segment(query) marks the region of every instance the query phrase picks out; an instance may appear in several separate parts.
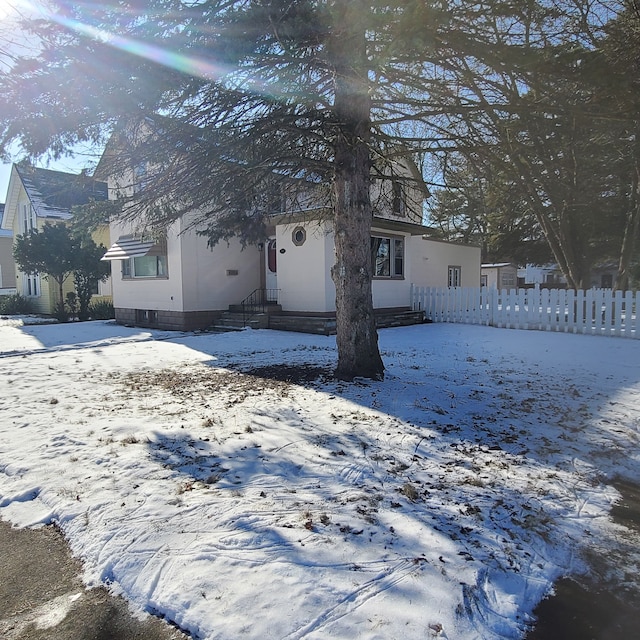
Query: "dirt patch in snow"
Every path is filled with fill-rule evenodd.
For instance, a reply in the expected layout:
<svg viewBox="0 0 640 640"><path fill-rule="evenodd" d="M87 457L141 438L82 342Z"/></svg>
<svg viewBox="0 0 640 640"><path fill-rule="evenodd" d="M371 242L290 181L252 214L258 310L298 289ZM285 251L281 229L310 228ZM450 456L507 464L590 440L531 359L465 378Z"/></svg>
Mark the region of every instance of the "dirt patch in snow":
<svg viewBox="0 0 640 640"><path fill-rule="evenodd" d="M332 369L328 367L320 367L312 365L296 365L276 364L274 365L240 369L245 374L268 380L274 380L306 386L321 384L336 380Z"/></svg>
<svg viewBox="0 0 640 640"><path fill-rule="evenodd" d="M234 404L244 401L249 397L268 392L274 393L282 397L287 397L291 389L290 382L262 377L254 376L249 373L225 369L213 369L207 372L199 368L197 371L182 371L165 369L158 371L145 371L128 374L122 383L130 391L140 395L154 394L158 389L168 391L175 397L200 395L204 397L224 390L228 397L228 404Z"/></svg>
<svg viewBox="0 0 640 640"><path fill-rule="evenodd" d="M249 397L264 393L274 393L282 397L287 397L296 385L316 388L335 379L331 368L308 365L297 365L276 364L268 366L222 369L181 371L168 369L138 372L127 375L122 383L130 391L141 394L152 393L159 389L168 391L175 396L191 396L200 392L203 396L223 390L229 394L229 402L233 404L244 401Z"/></svg>

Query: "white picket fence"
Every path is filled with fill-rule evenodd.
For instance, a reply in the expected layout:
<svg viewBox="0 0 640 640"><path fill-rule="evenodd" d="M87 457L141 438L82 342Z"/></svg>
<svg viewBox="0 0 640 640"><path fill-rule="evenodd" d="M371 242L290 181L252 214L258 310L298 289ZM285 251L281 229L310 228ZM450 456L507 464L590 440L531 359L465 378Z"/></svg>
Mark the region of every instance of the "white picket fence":
<svg viewBox="0 0 640 640"><path fill-rule="evenodd" d="M640 309L640 292L624 292L607 289L574 290L554 289L542 289L498 290L494 288L432 288L411 286L412 309L424 310L428 320L435 322L448 322L478 324L507 328L565 332L634 338L640 338L640 327L637 322Z"/></svg>

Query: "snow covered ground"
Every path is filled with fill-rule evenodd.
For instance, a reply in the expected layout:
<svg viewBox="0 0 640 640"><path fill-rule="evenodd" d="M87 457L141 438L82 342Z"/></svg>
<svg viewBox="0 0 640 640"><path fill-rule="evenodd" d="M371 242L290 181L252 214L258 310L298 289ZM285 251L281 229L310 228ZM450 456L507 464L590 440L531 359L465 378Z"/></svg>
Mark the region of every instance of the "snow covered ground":
<svg viewBox="0 0 640 640"><path fill-rule="evenodd" d="M249 331L221 334L184 334L121 327L109 322L22 326L13 319L0 326L0 517L22 527L57 522L84 565L87 585L106 584L129 599L135 608L166 616L196 638L231 640L312 638L409 639L436 637L460 640L521 637L532 622L531 612L558 577L587 571L584 553L625 554L615 581L622 585L638 574L640 547L629 531L611 521L608 512L619 496L610 482L615 476L640 481L640 341L440 324L381 330L380 344L387 370L385 382L338 383L328 376L336 358L335 338L269 331Z"/></svg>

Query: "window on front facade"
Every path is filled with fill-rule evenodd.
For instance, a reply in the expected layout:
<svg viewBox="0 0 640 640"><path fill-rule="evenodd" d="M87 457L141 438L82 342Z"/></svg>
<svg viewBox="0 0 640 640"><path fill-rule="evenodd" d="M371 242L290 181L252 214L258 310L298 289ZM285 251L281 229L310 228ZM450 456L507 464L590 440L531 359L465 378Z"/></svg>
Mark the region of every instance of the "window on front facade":
<svg viewBox="0 0 640 640"><path fill-rule="evenodd" d="M514 286L515 284L515 277L513 273L505 273L501 274L501 282L502 286Z"/></svg>
<svg viewBox="0 0 640 640"><path fill-rule="evenodd" d="M166 235L162 234L156 234L146 241L154 241L156 244L150 249L148 254L144 256L130 258L121 261L121 273L123 279L140 278L168 278L167 261L167 242ZM141 240L145 242L144 236Z"/></svg>
<svg viewBox="0 0 640 640"><path fill-rule="evenodd" d="M448 287L457 287L461 286L461 266L448 266Z"/></svg>
<svg viewBox="0 0 640 640"><path fill-rule="evenodd" d="M393 214L400 217L404 217L406 214L406 203L403 185L395 179L392 183L392 208Z"/></svg>
<svg viewBox="0 0 640 640"><path fill-rule="evenodd" d="M372 269L373 277L387 277L394 278L403 277L404 273L404 239L378 236L372 236L371 241Z"/></svg>
<svg viewBox="0 0 640 640"><path fill-rule="evenodd" d="M148 178L147 173L147 167L146 163L140 163L134 167L134 181L133 188L134 194L141 192L145 188L145 184Z"/></svg>
<svg viewBox="0 0 640 640"><path fill-rule="evenodd" d="M25 274L23 282L23 294L27 297L37 297L41 295L41 291L40 276L37 274Z"/></svg>
<svg viewBox="0 0 640 640"><path fill-rule="evenodd" d="M36 219L35 212L31 206L31 205L27 203L23 203L21 210L21 222L20 226L23 234L27 234L36 227Z"/></svg>
<svg viewBox="0 0 640 640"><path fill-rule="evenodd" d="M163 278L167 277L167 259L166 255L159 255L155 256L145 256L132 258L122 261L122 278Z"/></svg>

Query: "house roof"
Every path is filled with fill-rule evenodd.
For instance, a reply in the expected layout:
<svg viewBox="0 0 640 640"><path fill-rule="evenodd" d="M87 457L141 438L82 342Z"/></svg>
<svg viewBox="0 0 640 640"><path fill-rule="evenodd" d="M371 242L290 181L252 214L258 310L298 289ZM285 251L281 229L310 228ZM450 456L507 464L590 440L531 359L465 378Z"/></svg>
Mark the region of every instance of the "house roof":
<svg viewBox="0 0 640 640"><path fill-rule="evenodd" d="M512 263L508 262L503 262L503 263L481 264L481 268L500 268L512 266L517 266Z"/></svg>
<svg viewBox="0 0 640 640"><path fill-rule="evenodd" d="M329 209L325 207L317 207L294 212L274 214L270 216L271 223L275 225L288 225L326 219L327 220L331 218L331 214ZM374 216L372 223L372 228L408 233L415 236L427 236L435 231L432 228L418 224L405 221Z"/></svg>
<svg viewBox="0 0 640 640"><path fill-rule="evenodd" d="M41 217L56 217L67 218L71 217L70 211L73 206L82 205L97 200L107 200L107 183L96 181L85 174L71 174L53 170L37 168L26 165L15 165L37 215Z"/></svg>
<svg viewBox="0 0 640 640"><path fill-rule="evenodd" d="M13 165L6 205L6 218L3 222L4 228L11 228L17 208L18 184L21 183L26 192L30 202L37 217L64 220L69 220L72 216L71 210L73 206L87 204L92 201L101 200L106 200L108 196L106 183L97 181L83 173L79 174L72 174L59 171L34 167L22 163Z"/></svg>

